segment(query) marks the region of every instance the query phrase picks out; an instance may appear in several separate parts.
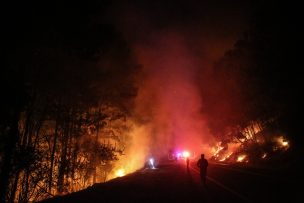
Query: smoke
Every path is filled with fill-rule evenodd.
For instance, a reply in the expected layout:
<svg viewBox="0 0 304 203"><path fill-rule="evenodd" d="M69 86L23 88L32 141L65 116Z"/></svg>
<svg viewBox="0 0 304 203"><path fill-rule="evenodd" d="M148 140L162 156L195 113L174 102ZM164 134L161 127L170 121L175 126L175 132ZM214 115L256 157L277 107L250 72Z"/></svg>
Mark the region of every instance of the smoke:
<svg viewBox="0 0 304 203"><path fill-rule="evenodd" d="M199 87L197 81L201 63L199 58L194 56L189 49L185 40L177 34L167 32L165 36L155 35L158 37L150 39L149 47L144 44L139 44L134 47L139 60L143 67L143 73L137 78L139 85L139 90L135 102L135 107L132 118L129 119L131 129L128 134L129 139L127 140L125 153L115 165L113 172L109 179L117 176L116 172L123 170L127 173L132 172L142 167L149 157L156 157L157 159L166 157L170 149L187 150L197 155L204 152L207 156L211 156L210 145L214 140L206 125L204 116L202 114L202 100Z"/></svg>
<svg viewBox="0 0 304 203"><path fill-rule="evenodd" d="M138 61L143 67L142 74L138 75L138 93L135 104L132 120L134 122L133 129L130 133L131 138L125 156L118 164L123 165L144 165L138 162L144 161L150 156L165 156L170 149L183 149L191 151L197 154L205 153L208 158L212 155L210 144L214 145L215 141L206 124L207 118L202 113L206 107L200 93L202 86L208 88L209 75L213 63L229 49L244 30L247 13L246 8L247 3L233 4L224 1L221 8L209 1L198 1L177 3L176 1L154 1L148 4L141 1L130 1L122 3L116 3L108 10L106 22L111 22L122 32L134 51Z"/></svg>
<svg viewBox="0 0 304 203"><path fill-rule="evenodd" d="M167 32L166 35L150 39L149 47L142 44L136 46L136 50L138 57L144 68L144 72L136 103L135 115L147 124L152 131L148 131L150 140L150 153L155 154L165 154L170 149L184 149L193 150L198 153L202 152L204 144L208 144L212 138L208 131L203 117L201 113L202 101L197 84L197 76L200 66L200 60L195 57L188 49L186 41L182 37L177 34Z"/></svg>
<svg viewBox="0 0 304 203"><path fill-rule="evenodd" d="M131 128L131 129L127 134L128 140L126 140L126 148L123 155L120 156L118 161L116 162L112 171L107 178L109 180L118 176L124 175L135 171L138 169L142 168L146 160L147 156L149 153L149 140L150 142L149 135L149 126L147 125L140 125L136 124L133 120L129 119L128 124ZM123 174L117 174L117 172L121 172Z"/></svg>

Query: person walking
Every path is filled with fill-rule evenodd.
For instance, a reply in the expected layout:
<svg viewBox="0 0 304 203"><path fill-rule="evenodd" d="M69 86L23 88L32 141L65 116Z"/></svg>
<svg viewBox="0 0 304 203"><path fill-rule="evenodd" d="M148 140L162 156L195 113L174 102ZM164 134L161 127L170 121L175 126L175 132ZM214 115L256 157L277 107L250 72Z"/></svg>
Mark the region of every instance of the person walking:
<svg viewBox="0 0 304 203"><path fill-rule="evenodd" d="M200 174L201 180L203 185L206 186L206 179L207 171L208 163L207 158L206 160L204 154L201 154L201 158L198 160L197 165L200 169Z"/></svg>
<svg viewBox="0 0 304 203"><path fill-rule="evenodd" d="M190 161L188 156L186 159L187 171L189 171L189 163Z"/></svg>

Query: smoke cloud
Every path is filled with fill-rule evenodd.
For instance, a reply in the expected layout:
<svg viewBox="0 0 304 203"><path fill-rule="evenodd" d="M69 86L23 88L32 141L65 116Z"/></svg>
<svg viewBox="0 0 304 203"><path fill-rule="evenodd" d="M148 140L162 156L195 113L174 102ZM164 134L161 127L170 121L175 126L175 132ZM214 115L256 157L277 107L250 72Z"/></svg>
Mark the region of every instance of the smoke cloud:
<svg viewBox="0 0 304 203"><path fill-rule="evenodd" d="M184 149L197 153L195 154L205 153L207 157L211 156L210 144L214 144L215 140L210 133L206 124L207 118L203 115L204 109L204 100L201 96L201 88L213 88L208 86L213 63L229 49L246 28L248 2L244 1L232 5L228 2L224 2L220 7L212 1L205 1L182 2L170 1L158 1L147 3L140 1L130 1L113 5L108 11L106 21L115 24L118 30L122 32L134 51L138 61L143 67L142 74L138 75L139 86L133 117L134 127L130 134L131 140L125 156L119 163L129 165L132 158L139 165L138 161L144 161L150 156L165 156L170 149Z"/></svg>
<svg viewBox="0 0 304 203"><path fill-rule="evenodd" d="M187 44L183 38L177 34L173 33L167 33L164 36L151 39L149 46L139 45L135 48L139 59L144 67L144 72L138 95L136 102L137 106L135 112L137 117L148 123L151 130L148 136L150 139L150 149L152 154L165 153L170 149L183 149L194 150L198 152L202 151L203 144L207 144L212 138L208 131L201 113L202 102L196 80L200 65L200 61L187 49Z"/></svg>

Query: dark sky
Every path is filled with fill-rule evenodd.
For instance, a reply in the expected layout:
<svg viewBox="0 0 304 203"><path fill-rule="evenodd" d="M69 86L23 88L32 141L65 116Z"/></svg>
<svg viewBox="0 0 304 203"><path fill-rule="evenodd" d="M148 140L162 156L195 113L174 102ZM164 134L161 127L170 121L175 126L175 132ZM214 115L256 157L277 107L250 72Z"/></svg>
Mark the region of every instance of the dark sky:
<svg viewBox="0 0 304 203"><path fill-rule="evenodd" d="M114 23L125 35L128 41L134 44L139 44L141 43L148 44L160 37L172 32L182 36L192 48L195 51L203 52L204 57L208 57L212 60L222 54L225 49L230 49L236 39L239 38L248 27L249 20L252 14L252 9L249 1L216 1L206 0L174 1L119 1L111 6L107 12L107 17L109 21Z"/></svg>
<svg viewBox="0 0 304 203"><path fill-rule="evenodd" d="M2 17L3 33L10 40L4 40L4 43L8 43L8 47L20 46L20 44L25 42L30 43L44 43L47 41L60 41L61 39L51 37L59 33L68 38L78 37L79 33L84 32L84 28L95 23L107 23L114 24L117 29L123 33L128 43L133 45L140 44L144 44L148 45L152 43L160 37L170 33L176 33L186 40L189 45L194 52L200 52L200 56L212 61L222 55L224 50L231 48L236 39L240 37L245 30L248 29L248 23L252 14L252 7L249 0L241 1L223 1L201 0L179 1L170 0L164 1L158 0L154 1L150 1L130 0L132 1L93 1L82 3L71 2L47 1L11 2L3 7Z"/></svg>

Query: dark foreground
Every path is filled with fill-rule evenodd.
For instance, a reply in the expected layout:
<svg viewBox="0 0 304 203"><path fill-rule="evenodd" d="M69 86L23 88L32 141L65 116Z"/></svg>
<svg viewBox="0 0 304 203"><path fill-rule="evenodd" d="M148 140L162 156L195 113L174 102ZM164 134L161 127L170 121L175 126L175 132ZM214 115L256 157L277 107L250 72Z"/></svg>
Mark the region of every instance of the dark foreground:
<svg viewBox="0 0 304 203"><path fill-rule="evenodd" d="M67 202L122 202L126 203L131 202L200 202L279 202L287 201L292 202L304 202L300 194L302 186L299 178L293 176L281 171L274 171L251 169L246 169L224 165L210 164L208 174L207 183L207 187L201 185L198 172L193 162L187 171L185 164L182 160L178 162L169 162L161 164L155 169L143 169L124 177L115 179L105 183L97 184L85 190L64 196L43 201L44 203Z"/></svg>

